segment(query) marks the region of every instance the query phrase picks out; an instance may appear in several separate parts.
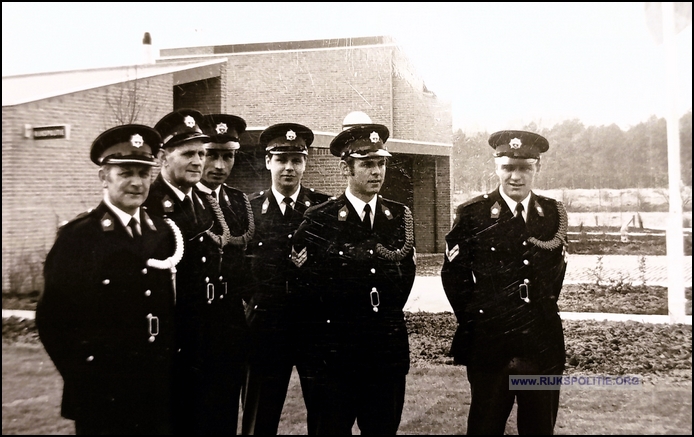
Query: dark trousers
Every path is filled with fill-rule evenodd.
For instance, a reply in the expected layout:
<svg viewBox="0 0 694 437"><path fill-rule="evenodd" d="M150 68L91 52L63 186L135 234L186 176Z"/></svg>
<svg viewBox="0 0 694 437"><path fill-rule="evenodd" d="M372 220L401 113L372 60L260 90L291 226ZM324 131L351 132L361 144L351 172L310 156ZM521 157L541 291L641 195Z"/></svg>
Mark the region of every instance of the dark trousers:
<svg viewBox="0 0 694 437"><path fill-rule="evenodd" d="M131 424L126 421L115 423L104 423L103 421L87 420L78 420L75 420L75 435L169 435L173 434L173 429L171 423L167 423L157 422L153 420L149 422L143 421L142 424Z"/></svg>
<svg viewBox="0 0 694 437"><path fill-rule="evenodd" d="M330 373L314 387L314 406L317 417L317 433L321 435L351 435L355 420L362 435L395 435L400 425L405 396L406 374L381 372L351 371Z"/></svg>
<svg viewBox="0 0 694 437"><path fill-rule="evenodd" d="M177 403L175 435L233 435L237 434L239 408L241 392L244 381L246 367L245 363L220 363L213 366L206 366L202 370L191 366L180 373L176 386L176 399Z"/></svg>
<svg viewBox="0 0 694 437"><path fill-rule="evenodd" d="M248 368L246 383L244 389L244 403L242 423L242 435L276 435L287 393L294 364L289 360L278 360L274 362L264 363L251 363ZM314 380L305 376L301 368L297 366L300 378L300 382L307 411L307 435L316 435L310 399Z"/></svg>
<svg viewBox="0 0 694 437"><path fill-rule="evenodd" d="M509 375L538 375L537 366L530 363L515 359L507 366L493 371L482 368L467 368L467 374L472 396L468 420L467 435L503 435L507 421L515 401L517 405L517 426L519 435L552 435L556 420L559 404L560 389L554 390L509 390ZM562 371L558 369L555 371L542 373L543 376L556 375L562 375ZM518 371L521 366L523 371Z"/></svg>

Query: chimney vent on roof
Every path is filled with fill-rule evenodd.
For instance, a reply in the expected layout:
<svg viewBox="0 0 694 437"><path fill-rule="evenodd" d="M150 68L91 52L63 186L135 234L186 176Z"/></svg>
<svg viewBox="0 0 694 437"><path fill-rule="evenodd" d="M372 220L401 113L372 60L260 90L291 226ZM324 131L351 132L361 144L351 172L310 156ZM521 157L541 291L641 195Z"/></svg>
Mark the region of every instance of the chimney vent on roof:
<svg viewBox="0 0 694 437"><path fill-rule="evenodd" d="M144 64L153 64L155 63L152 52L152 40L151 36L149 32L145 32L142 42L143 57L142 62Z"/></svg>

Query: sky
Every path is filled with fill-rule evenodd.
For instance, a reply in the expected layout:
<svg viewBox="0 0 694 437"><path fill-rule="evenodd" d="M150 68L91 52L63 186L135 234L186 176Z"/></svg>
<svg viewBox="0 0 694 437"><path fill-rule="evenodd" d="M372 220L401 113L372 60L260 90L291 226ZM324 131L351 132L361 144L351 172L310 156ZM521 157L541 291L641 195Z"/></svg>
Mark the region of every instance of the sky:
<svg viewBox="0 0 694 437"><path fill-rule="evenodd" d="M577 119L589 126L618 124L623 130L651 118L685 114L692 106L692 21L675 37L672 46L657 43L649 28L644 2L612 3L538 3L358 2L162 3L40 3L2 2L2 75L10 75L136 64L142 60L142 36L149 31L155 55L164 48L372 36L393 36L429 90L451 104L454 130L461 129L468 133L520 128L531 122L547 129L564 120ZM666 47L672 47L672 56L667 55Z"/></svg>

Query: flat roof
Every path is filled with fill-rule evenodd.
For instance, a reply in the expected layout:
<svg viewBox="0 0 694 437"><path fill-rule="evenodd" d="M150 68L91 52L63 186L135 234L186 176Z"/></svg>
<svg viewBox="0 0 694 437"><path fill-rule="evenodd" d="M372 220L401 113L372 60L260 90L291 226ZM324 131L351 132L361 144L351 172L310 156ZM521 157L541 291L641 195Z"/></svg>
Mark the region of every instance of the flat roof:
<svg viewBox="0 0 694 437"><path fill-rule="evenodd" d="M138 79L142 79L218 64L225 63L227 59L215 59L202 62L193 62L163 63L93 69L41 73L11 76L2 77L2 106L12 106L106 86Z"/></svg>

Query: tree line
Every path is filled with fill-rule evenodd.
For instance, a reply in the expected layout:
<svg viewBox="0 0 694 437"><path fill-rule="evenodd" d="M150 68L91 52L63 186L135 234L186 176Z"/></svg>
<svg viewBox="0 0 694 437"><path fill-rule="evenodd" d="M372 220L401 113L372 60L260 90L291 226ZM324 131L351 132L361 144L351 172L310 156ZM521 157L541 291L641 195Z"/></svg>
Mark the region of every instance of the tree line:
<svg viewBox="0 0 694 437"><path fill-rule="evenodd" d="M530 123L520 129L539 133L548 139L551 148L542 156L542 169L536 181L536 189L589 189L668 188L668 151L665 119L652 116L648 120L631 127L626 132L615 124L604 126L586 126L577 119L563 121L550 128L539 129L535 123ZM452 157L452 182L455 192L471 192L488 191L496 187L498 180L495 175L491 146L487 143L490 133L483 132L467 135L459 129L454 135ZM692 110L680 119L680 141L681 183L685 186L692 186Z"/></svg>

